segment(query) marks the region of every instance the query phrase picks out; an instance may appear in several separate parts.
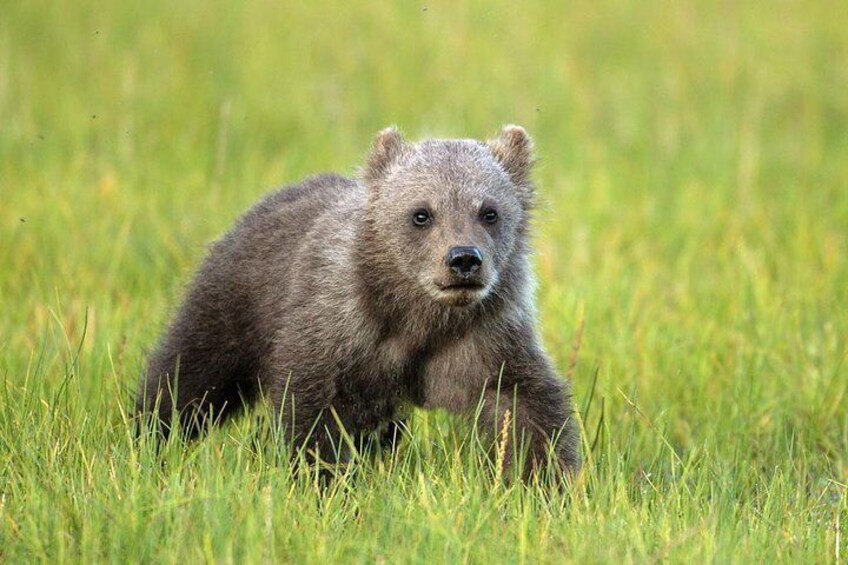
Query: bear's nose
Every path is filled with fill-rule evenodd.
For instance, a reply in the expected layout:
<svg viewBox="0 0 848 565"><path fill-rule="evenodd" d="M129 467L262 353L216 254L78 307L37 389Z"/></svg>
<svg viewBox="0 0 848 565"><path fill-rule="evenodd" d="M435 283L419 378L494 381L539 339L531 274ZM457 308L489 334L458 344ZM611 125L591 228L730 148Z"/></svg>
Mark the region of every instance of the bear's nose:
<svg viewBox="0 0 848 565"><path fill-rule="evenodd" d="M475 247L458 246L450 248L447 258L447 264L454 273L463 277L467 277L477 271L482 264L483 258L479 249Z"/></svg>

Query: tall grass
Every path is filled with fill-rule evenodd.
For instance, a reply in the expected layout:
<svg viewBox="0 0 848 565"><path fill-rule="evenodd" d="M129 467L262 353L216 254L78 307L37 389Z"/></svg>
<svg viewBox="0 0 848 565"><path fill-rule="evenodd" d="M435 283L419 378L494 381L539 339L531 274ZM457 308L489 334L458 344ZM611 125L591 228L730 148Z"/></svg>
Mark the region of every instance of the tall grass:
<svg viewBox="0 0 848 565"><path fill-rule="evenodd" d="M0 497L0 561L564 562L579 561L845 562L848 549L848 92L848 12L836 3L599 2L242 3L219 2L61 3L0 1ZM543 202L536 219L538 299L545 341L562 372L571 374L582 419L587 466L578 484L567 492L498 481L464 422L438 413L416 413L397 454L364 460L327 484L286 464L285 445L262 439L270 427L261 409L192 444L169 443L160 453L133 440L128 411L144 358L206 245L266 190L326 170L354 173L377 130L395 122L411 136L493 136L502 123L521 123L536 137L540 161L536 174Z"/></svg>

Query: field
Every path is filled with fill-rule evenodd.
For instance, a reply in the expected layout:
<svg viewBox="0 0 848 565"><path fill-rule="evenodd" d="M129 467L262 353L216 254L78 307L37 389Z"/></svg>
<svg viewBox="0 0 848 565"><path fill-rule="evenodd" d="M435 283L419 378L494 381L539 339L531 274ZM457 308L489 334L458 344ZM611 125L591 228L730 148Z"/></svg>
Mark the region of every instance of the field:
<svg viewBox="0 0 848 565"><path fill-rule="evenodd" d="M384 563L741 562L846 563L848 550L848 12L839 2L481 2L317 3L227 2L59 2L0 0L0 500L0 562L199 562ZM486 138L506 123L522 123L535 138L540 159L535 175L543 201L535 219L538 304L545 342L561 373L571 375L584 432L585 471L576 485L564 492L499 480L462 422L440 413L417 413L398 454L364 461L324 487L307 473L293 475L261 409L188 446L173 441L158 456L148 444L133 442L130 407L144 359L209 243L265 191L325 170L356 174L376 130L395 123L412 139L430 136Z"/></svg>

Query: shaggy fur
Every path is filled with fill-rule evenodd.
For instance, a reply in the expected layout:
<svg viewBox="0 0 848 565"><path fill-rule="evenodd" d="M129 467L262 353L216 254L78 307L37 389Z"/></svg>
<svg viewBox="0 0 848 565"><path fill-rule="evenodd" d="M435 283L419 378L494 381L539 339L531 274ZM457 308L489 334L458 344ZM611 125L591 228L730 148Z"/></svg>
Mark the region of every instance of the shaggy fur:
<svg viewBox="0 0 848 565"><path fill-rule="evenodd" d="M150 359L138 396L138 411L153 414L166 434L176 413L183 431L191 437L212 420L223 420L264 393L272 402L295 445L327 459L339 454L340 424L355 438L380 430L391 430L412 406L471 415L483 403L478 421L487 435L501 429L505 413L530 451L525 472L532 472L546 457L551 444L562 467L574 473L580 466L578 430L573 418L568 384L555 373L535 330L527 230L532 200L532 141L521 127L507 125L496 140L428 140L415 144L406 143L396 129L383 130L376 138L360 180L327 174L271 194L253 208L212 249L195 277L176 316ZM455 248L475 249L482 262L466 272L450 267L448 257ZM424 211L428 221L416 226L413 216Z"/></svg>

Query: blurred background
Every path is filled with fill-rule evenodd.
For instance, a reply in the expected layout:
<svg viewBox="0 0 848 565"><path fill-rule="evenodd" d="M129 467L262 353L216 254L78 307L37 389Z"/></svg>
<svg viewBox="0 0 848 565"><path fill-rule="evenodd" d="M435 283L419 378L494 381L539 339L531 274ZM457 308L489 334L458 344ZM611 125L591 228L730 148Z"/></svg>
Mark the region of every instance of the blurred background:
<svg viewBox="0 0 848 565"><path fill-rule="evenodd" d="M201 0L129 2L0 0L0 541L0 561L146 561L366 562L558 562L565 555L582 562L812 562L844 560L848 515L848 13L845 1L647 1L293 2ZM207 245L264 193L324 170L355 175L377 130L396 123L411 140L431 136L488 138L507 123L521 124L535 137L539 160L535 175L542 198L534 224L542 336L561 373L571 377L584 432L585 471L571 498L503 487L474 472L481 453L465 441L468 427L441 414L415 413L412 432L396 458L360 467L327 493L291 475L256 443L252 418L241 419L186 449L171 443L164 457L136 445L126 415L144 360Z"/></svg>
<svg viewBox="0 0 848 565"><path fill-rule="evenodd" d="M848 10L843 2L631 2L620 0L557 2L225 2L221 1L61 2L0 0L0 372L14 385L36 374L36 394L47 394L62 382L70 351L80 348L79 399L104 421L115 422L114 395L129 399L144 358L205 247L266 191L326 170L355 175L377 130L395 123L410 137L491 137L506 123L522 124L535 138L540 161L535 174L543 200L535 221L540 310L545 341L562 372L571 374L591 445L614 445L631 470L668 466L668 445L682 457L702 457L715 477L725 468L797 471L816 480L848 478L847 342L848 318Z"/></svg>

